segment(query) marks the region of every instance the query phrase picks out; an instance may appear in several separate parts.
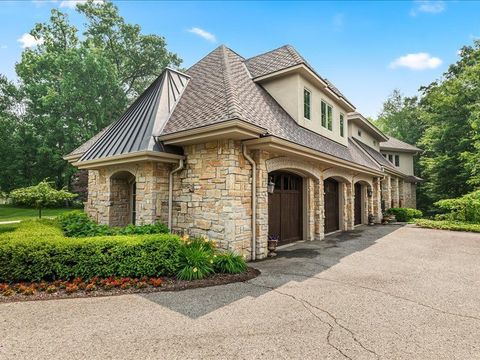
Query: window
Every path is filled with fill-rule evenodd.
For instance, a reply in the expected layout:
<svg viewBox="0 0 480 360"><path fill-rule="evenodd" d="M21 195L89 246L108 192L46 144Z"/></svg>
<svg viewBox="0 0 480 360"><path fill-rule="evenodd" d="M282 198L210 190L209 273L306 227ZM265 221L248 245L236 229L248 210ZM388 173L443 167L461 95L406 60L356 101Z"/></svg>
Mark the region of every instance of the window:
<svg viewBox="0 0 480 360"><path fill-rule="evenodd" d="M333 111L332 107L323 101L321 103L321 125L329 130L332 130L333 124Z"/></svg>
<svg viewBox="0 0 480 360"><path fill-rule="evenodd" d="M357 130L359 131L357 132L359 137L363 136L362 135L362 134L361 130Z"/></svg>
<svg viewBox="0 0 480 360"><path fill-rule="evenodd" d="M399 155L395 155L395 166L398 166L396 167L400 166Z"/></svg>
<svg viewBox="0 0 480 360"><path fill-rule="evenodd" d="M393 155L391 154L388 155L388 160L393 163Z"/></svg>
<svg viewBox="0 0 480 360"><path fill-rule="evenodd" d="M304 118L309 119L310 121L311 115L311 94L309 90L305 89L304 90Z"/></svg>
<svg viewBox="0 0 480 360"><path fill-rule="evenodd" d="M340 136L343 137L344 137L344 114L340 114Z"/></svg>
<svg viewBox="0 0 480 360"><path fill-rule="evenodd" d="M383 157L387 158L387 155L384 153L382 153Z"/></svg>
<svg viewBox="0 0 480 360"><path fill-rule="evenodd" d="M321 104L321 123L322 127L326 127L326 103L322 101Z"/></svg>
<svg viewBox="0 0 480 360"><path fill-rule="evenodd" d="M377 142L378 141L374 140L373 141L374 146L377 146Z"/></svg>

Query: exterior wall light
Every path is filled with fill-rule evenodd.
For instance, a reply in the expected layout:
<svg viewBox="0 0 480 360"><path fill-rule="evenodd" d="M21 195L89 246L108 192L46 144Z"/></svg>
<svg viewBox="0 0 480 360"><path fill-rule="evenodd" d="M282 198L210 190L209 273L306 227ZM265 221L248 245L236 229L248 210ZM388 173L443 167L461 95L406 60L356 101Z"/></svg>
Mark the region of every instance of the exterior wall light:
<svg viewBox="0 0 480 360"><path fill-rule="evenodd" d="M270 195L271 194L274 192L275 187L275 183L273 181L272 177L270 177L267 187L267 191Z"/></svg>
<svg viewBox="0 0 480 360"><path fill-rule="evenodd" d="M367 191L367 195L370 199L371 198L373 194L372 189L368 188Z"/></svg>

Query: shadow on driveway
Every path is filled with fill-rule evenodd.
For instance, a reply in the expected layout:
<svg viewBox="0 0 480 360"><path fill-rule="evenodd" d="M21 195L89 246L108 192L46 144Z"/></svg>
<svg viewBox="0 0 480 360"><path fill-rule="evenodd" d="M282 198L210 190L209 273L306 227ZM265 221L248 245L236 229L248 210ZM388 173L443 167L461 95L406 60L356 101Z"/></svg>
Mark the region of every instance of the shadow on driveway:
<svg viewBox="0 0 480 360"><path fill-rule="evenodd" d="M259 297L291 281L300 282L317 275L340 262L342 258L346 257L353 253L361 251L373 245L376 241L402 227L404 225L377 225L372 227L366 226L359 226L352 231L336 233L328 236L323 241L312 241L298 242L277 251L277 257L250 263L249 265L260 270L262 274L258 277L243 283L236 283L227 285L177 292L163 292L139 295L150 301L192 318L198 318L229 304L246 297Z"/></svg>

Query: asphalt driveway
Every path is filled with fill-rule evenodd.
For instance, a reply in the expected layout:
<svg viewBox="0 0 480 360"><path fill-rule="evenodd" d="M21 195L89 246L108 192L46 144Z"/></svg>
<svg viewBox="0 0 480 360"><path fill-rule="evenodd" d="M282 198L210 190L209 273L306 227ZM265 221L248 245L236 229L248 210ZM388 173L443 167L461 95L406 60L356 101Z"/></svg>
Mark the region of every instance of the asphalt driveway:
<svg viewBox="0 0 480 360"><path fill-rule="evenodd" d="M389 225L358 228L353 233L334 235L321 242L300 243L282 250L276 259L254 263L263 275L248 282L182 292L0 304L0 359L197 359L204 358L227 359L277 359L286 358L309 359L480 359L480 235L474 234L422 229Z"/></svg>

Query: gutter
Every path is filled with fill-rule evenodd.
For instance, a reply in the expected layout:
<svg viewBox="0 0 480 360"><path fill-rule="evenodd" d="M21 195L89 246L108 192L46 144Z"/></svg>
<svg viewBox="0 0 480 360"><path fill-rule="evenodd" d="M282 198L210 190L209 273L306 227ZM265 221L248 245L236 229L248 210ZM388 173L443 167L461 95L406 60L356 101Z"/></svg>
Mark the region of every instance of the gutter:
<svg viewBox="0 0 480 360"><path fill-rule="evenodd" d="M256 260L256 164L254 160L247 154L247 146L244 144L242 144L243 155L247 161L251 164L252 168L252 195L251 193L252 199L252 234L251 249L252 247L251 254L251 260Z"/></svg>
<svg viewBox="0 0 480 360"><path fill-rule="evenodd" d="M172 225L172 217L173 197L173 174L183 169L184 165L184 160L180 158L179 162L179 166L171 171L169 174L169 183L168 204L168 227L171 231Z"/></svg>

